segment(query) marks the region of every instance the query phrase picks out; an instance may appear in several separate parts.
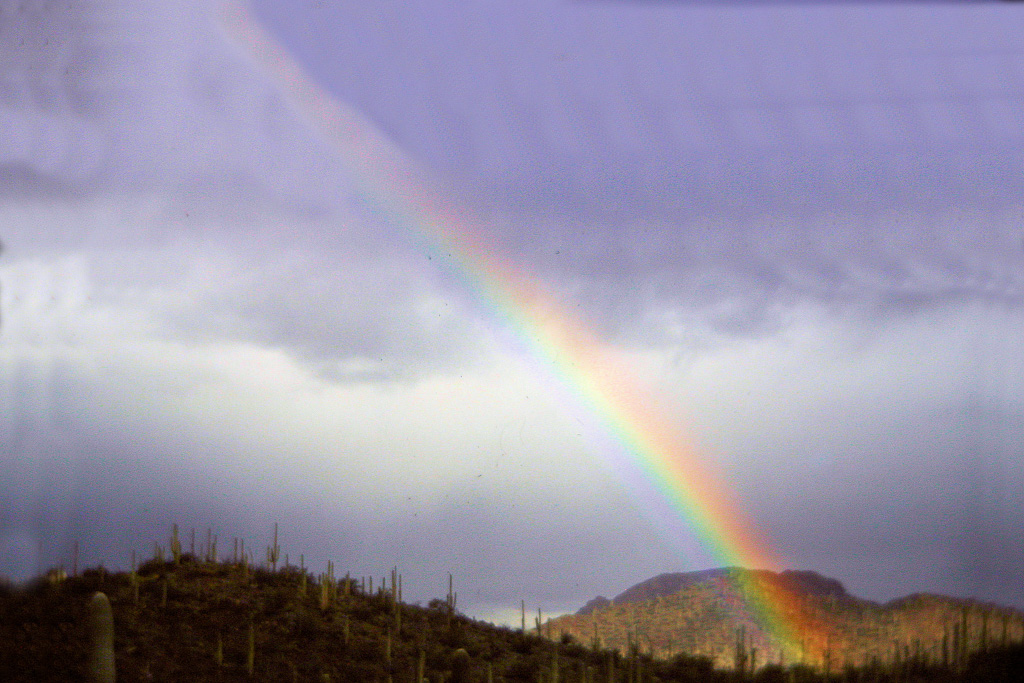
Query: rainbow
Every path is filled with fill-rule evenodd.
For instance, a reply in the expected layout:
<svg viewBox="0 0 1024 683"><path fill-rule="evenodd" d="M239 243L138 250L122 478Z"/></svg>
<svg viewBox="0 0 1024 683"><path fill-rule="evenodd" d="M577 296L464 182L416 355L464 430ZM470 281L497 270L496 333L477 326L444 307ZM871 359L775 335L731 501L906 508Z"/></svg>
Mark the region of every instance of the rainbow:
<svg viewBox="0 0 1024 683"><path fill-rule="evenodd" d="M699 537L702 546L723 565L776 570L780 565L719 476L704 465L676 419L668 420L669 409L658 405L653 393L634 379L626 364L596 338L576 315L572 315L531 276L498 253L466 214L430 189L429 175L411 164L358 113L321 90L290 55L263 31L245 6L230 1L221 7L222 26L276 81L299 113L338 149L357 185L357 194L371 212L403 231L423 250L449 269L475 301L511 332L516 343L570 395L603 426L616 447L603 450L615 470L627 480L644 507L655 509L654 519L666 533L675 534L682 528ZM773 635L792 663L797 656L813 664L829 645L828 627L800 606L798 597L776 586L751 580L745 594L762 627Z"/></svg>

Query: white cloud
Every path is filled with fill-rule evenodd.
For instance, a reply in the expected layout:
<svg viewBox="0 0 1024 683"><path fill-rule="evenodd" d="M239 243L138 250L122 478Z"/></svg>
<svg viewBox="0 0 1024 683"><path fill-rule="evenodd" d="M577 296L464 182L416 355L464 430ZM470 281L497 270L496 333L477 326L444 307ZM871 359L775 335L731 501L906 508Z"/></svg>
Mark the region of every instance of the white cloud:
<svg viewBox="0 0 1024 683"><path fill-rule="evenodd" d="M68 439L86 436L115 442L130 431L142 461L166 467L204 470L253 485L298 490L317 480L325 489L380 504L413 496L421 506L458 489L496 498L553 494L572 475L581 483L576 495L586 501L594 479L577 474L585 460L580 440L531 369L496 346L488 328L423 273L381 255L366 260L357 252L324 259L297 243L284 252L268 241L255 248L233 242L228 229L200 238L198 229L148 245L7 253L1 271L4 319L2 356L8 379L23 375L29 386L6 385L6 420L46 427L55 412L65 416ZM36 208L33 222L53 228L76 213L71 207ZM109 201L104 212L91 200L81 214L101 227L117 211ZM141 232L164 221L126 209L119 213ZM16 458L39 458L40 469L51 466L43 448L16 454Z"/></svg>

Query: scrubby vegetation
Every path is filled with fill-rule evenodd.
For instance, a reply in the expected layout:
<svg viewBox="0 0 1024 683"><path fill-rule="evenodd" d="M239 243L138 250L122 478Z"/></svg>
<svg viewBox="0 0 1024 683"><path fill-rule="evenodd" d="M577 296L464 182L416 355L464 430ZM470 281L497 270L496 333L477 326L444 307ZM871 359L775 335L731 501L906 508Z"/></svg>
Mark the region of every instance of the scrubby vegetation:
<svg viewBox="0 0 1024 683"><path fill-rule="evenodd" d="M166 559L162 548L137 570L112 574L98 567L68 576L54 570L23 589L0 586L0 681L27 682L110 680L106 665L109 655L97 649L109 646L108 614L112 612L115 677L119 682L258 681L326 681L491 683L495 681L557 683L737 682L822 683L826 681L1016 681L1024 670L1024 650L1019 645L980 652L956 667L932 666L911 657L899 664L823 673L800 667L761 666L755 670L716 670L709 660L683 655L657 660L634 645L625 653L584 645L567 635L552 640L537 633L477 622L457 613L455 592L424 607L403 603L398 571L377 588L349 577L335 577L333 567L315 577L302 564L280 566L277 544L268 549L265 566L254 566L251 556L236 549L230 558L217 559L215 544L209 544L203 558L182 551L175 529Z"/></svg>

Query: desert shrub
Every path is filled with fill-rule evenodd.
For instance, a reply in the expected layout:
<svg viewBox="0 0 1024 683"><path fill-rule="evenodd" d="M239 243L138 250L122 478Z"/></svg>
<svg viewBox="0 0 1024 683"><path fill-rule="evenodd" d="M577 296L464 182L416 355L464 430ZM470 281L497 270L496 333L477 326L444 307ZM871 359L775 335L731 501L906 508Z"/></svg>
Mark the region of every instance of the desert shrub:
<svg viewBox="0 0 1024 683"><path fill-rule="evenodd" d="M502 677L507 681L533 681L537 680L537 673L539 670L539 664L527 658L515 658L506 665L502 673Z"/></svg>
<svg viewBox="0 0 1024 683"><path fill-rule="evenodd" d="M306 606L302 605L297 607L286 615L285 620L286 628L289 633L300 639L307 639L316 635L318 631L318 619L313 610Z"/></svg>
<svg viewBox="0 0 1024 683"><path fill-rule="evenodd" d="M683 683L692 683L717 680L716 672L710 659L702 657L695 657L681 654L674 657L660 667L666 679ZM622 662L618 662L617 666L622 666Z"/></svg>
<svg viewBox="0 0 1024 683"><path fill-rule="evenodd" d="M173 562L167 561L163 561L153 558L143 563L139 568L137 572L138 576L145 576L162 575L173 568Z"/></svg>
<svg viewBox="0 0 1024 683"><path fill-rule="evenodd" d="M758 683L786 683L788 679L787 671L781 666L777 664L770 664L760 669L755 675L754 680Z"/></svg>

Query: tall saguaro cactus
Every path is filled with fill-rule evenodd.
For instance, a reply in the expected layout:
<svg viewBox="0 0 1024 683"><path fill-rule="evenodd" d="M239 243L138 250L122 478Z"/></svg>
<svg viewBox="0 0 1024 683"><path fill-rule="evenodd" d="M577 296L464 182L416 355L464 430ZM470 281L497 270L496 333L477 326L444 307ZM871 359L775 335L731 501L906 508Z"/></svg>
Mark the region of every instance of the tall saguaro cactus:
<svg viewBox="0 0 1024 683"><path fill-rule="evenodd" d="M451 681L451 683L468 683L470 680L470 673L471 661L468 653L464 648L459 648L453 653L452 660L452 666L450 678L445 679ZM557 681L552 682L557 683Z"/></svg>
<svg viewBox="0 0 1024 683"><path fill-rule="evenodd" d="M92 597L89 604L89 613L91 648L89 667L89 677L90 683L114 683L116 676L114 649L114 632L112 608L109 600L104 592L96 592Z"/></svg>
<svg viewBox="0 0 1024 683"><path fill-rule="evenodd" d="M177 524L173 524L172 536L170 546L173 561L175 565L179 565L181 560L181 545L179 539L178 528Z"/></svg>
<svg viewBox="0 0 1024 683"><path fill-rule="evenodd" d="M274 533L274 539L273 546L267 548L267 564L271 566L272 571L276 571L276 564L279 558L280 553L280 549L278 545L278 524L275 522Z"/></svg>
<svg viewBox="0 0 1024 683"><path fill-rule="evenodd" d="M248 676L252 677L254 673L255 651L255 640L254 621L252 616L250 616L248 630L248 639L246 663L246 671Z"/></svg>

